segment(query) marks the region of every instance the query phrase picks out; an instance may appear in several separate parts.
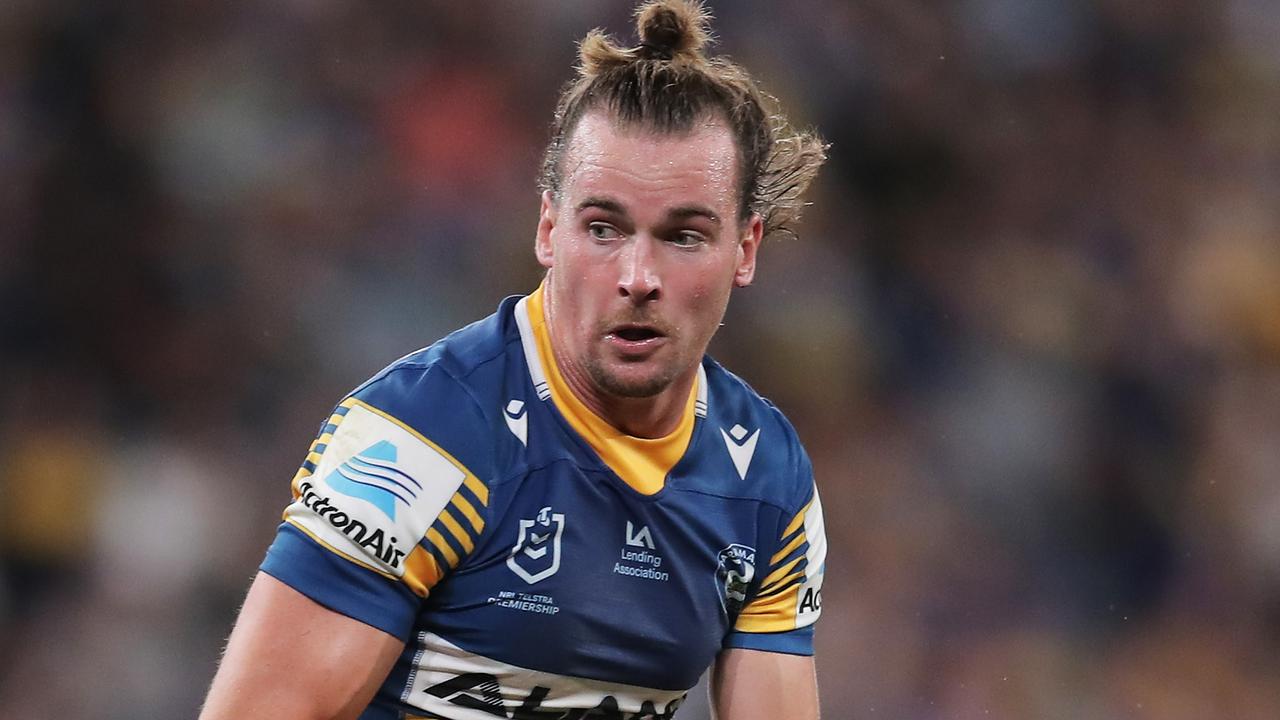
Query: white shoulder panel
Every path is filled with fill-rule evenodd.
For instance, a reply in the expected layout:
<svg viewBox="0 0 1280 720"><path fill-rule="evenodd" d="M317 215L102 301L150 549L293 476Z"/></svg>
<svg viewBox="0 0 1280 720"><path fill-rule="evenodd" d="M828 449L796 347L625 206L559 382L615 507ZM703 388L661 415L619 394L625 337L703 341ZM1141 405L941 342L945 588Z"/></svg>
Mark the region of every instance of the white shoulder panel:
<svg viewBox="0 0 1280 720"><path fill-rule="evenodd" d="M798 590L796 627L803 627L813 624L819 617L821 610L821 593L825 569L825 563L827 547L821 502L815 486L813 501L805 512L804 523L804 533L807 541L805 577Z"/></svg>
<svg viewBox="0 0 1280 720"><path fill-rule="evenodd" d="M313 474L298 479L296 501L286 509L285 518L331 550L368 568L400 578L404 574L404 559L424 535L468 475L462 467L420 435L387 414L353 399L343 404L349 408L326 446Z"/></svg>

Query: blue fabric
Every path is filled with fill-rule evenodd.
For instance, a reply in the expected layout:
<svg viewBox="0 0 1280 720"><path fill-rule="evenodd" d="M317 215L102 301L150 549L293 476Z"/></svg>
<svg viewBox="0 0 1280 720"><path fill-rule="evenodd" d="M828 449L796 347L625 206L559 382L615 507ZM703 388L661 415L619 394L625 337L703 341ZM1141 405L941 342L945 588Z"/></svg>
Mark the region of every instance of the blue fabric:
<svg viewBox="0 0 1280 720"><path fill-rule="evenodd" d="M688 449L656 494L642 495L616 475L575 431L551 400L537 394L514 315L516 301L508 299L495 315L393 364L354 391L354 397L403 424L467 468L479 480L478 488L461 486L457 493L480 516L483 532L466 534L473 547L464 549L453 530L472 527L454 507L447 524L440 516L417 518L454 554L455 567L433 541L420 541L445 574L424 600L401 584L341 558L289 524L282 527L261 568L325 606L408 641L408 646L378 694L376 708L413 707L448 718L451 710L496 698L495 712L533 712L541 697L563 691L557 676L654 690L655 708L692 687L722 648L733 647L800 655L813 654L813 627L778 633L742 633L731 630L740 614L759 593L771 559L781 548L782 532L813 494L812 470L792 428L779 411L710 359L703 360L708 385L705 416L697 418ZM471 670L460 675L419 673L417 649L425 646L432 635L468 655ZM538 687L508 687L507 665L545 673ZM606 711L615 700L604 694L581 709ZM357 454L382 438L361 436L346 452ZM331 447L338 447L349 426L339 423ZM518 434L506 407L521 408ZM743 437L757 438L743 462Z"/></svg>
<svg viewBox="0 0 1280 720"><path fill-rule="evenodd" d="M407 640L418 610L418 598L402 584L388 579L334 554L288 523L282 523L260 569L329 609L365 623L402 640Z"/></svg>
<svg viewBox="0 0 1280 720"><path fill-rule="evenodd" d="M734 632L729 634L725 641L725 648L738 648L807 656L814 655L813 641L815 628L811 625L806 627L790 631L777 633L748 633Z"/></svg>

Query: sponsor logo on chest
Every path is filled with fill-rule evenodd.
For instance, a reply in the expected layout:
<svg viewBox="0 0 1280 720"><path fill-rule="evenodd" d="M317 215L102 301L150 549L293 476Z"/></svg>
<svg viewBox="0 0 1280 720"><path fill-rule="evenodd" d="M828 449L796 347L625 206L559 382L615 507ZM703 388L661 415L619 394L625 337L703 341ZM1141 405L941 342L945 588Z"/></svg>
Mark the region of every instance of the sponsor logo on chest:
<svg viewBox="0 0 1280 720"><path fill-rule="evenodd" d="M556 696L566 694L563 688L558 694L548 685L535 685L521 698L526 689L506 686L498 676L481 672L473 672L451 677L424 689L425 696L446 702L454 707L478 710L494 718L525 720L572 718L598 718L610 720L671 720L687 695L687 692L663 704L652 699L643 699L637 707L627 707L635 701L630 697L620 700L612 694L578 692L570 696L575 700L587 700L591 705L566 709ZM520 700L520 706L507 705L506 699Z"/></svg>
<svg viewBox="0 0 1280 720"><path fill-rule="evenodd" d="M651 532L648 526L642 525L637 528L631 521L627 521L625 526L624 543L620 551L619 560L614 563L613 572L620 575L650 581L667 582L670 578L669 572L662 569L664 558L658 552Z"/></svg>

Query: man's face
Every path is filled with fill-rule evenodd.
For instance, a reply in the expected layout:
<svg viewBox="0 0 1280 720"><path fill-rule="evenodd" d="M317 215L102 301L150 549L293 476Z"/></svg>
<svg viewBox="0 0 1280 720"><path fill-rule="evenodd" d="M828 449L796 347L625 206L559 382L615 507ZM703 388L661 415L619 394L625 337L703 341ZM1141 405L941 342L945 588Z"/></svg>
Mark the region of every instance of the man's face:
<svg viewBox="0 0 1280 720"><path fill-rule="evenodd" d="M657 135L645 129L616 127L607 113L591 112L580 120L563 159L563 181L559 200L544 192L536 244L538 261L548 268L547 297L553 345L569 383L581 391L625 398L648 398L667 391L687 393L698 363L724 315L732 287L750 284L763 225L757 215L742 223L738 217L737 164L732 134L721 120L700 121L689 135Z"/></svg>

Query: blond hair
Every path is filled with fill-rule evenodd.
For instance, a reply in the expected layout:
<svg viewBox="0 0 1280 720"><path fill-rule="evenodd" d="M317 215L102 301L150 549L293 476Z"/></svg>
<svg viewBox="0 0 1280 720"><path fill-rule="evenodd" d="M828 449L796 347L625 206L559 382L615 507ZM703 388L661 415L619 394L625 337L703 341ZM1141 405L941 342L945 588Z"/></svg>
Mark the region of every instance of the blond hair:
<svg viewBox="0 0 1280 720"><path fill-rule="evenodd" d="M794 130L779 110L775 99L762 92L745 69L721 56L707 57L703 50L711 41L709 26L711 16L701 3L690 0L650 0L635 11L639 46L624 49L598 29L590 31L580 44L577 77L563 88L558 102L549 143L544 156L539 188L560 197L563 154L579 121L590 110L603 109L622 126L639 126L660 133L683 134L692 130L695 122L713 115L723 117L734 137L738 155L740 212L742 221L757 212L764 221L764 236L795 235L794 225L803 206L802 196L826 158L826 145L814 132Z"/></svg>

